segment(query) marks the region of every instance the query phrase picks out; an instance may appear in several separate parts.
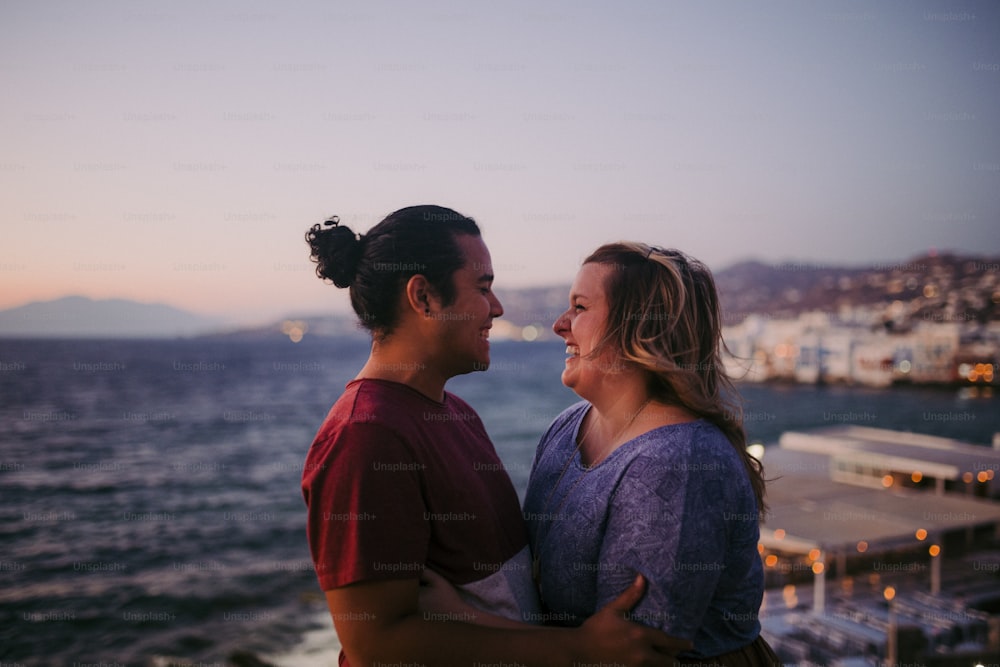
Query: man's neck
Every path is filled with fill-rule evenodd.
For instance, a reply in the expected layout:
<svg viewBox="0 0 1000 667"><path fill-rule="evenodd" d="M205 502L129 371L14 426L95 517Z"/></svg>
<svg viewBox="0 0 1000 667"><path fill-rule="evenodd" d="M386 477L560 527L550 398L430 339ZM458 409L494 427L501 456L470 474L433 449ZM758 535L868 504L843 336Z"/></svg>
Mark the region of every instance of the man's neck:
<svg viewBox="0 0 1000 667"><path fill-rule="evenodd" d="M426 355L421 353L422 345L415 341L391 340L373 343L370 355L366 363L355 378L378 379L396 382L407 385L435 401L444 402L444 387L448 378L443 375Z"/></svg>

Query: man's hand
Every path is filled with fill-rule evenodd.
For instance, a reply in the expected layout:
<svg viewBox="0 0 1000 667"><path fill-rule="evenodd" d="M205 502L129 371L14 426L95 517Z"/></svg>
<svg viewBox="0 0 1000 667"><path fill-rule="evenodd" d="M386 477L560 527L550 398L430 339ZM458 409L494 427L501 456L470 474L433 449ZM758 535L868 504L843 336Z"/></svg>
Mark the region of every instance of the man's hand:
<svg viewBox="0 0 1000 667"><path fill-rule="evenodd" d="M645 588L645 580L640 574L630 587L584 622L579 628L580 642L579 662L642 667L656 667L674 665L674 656L681 651L689 650L694 646L690 641L671 637L658 630L640 625L626 620L626 615L642 598Z"/></svg>

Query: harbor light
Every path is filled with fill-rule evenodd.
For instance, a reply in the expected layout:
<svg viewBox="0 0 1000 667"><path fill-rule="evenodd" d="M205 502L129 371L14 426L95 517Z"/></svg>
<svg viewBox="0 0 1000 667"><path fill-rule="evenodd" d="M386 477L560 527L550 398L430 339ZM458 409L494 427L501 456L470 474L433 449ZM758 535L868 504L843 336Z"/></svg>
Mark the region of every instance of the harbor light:
<svg viewBox="0 0 1000 667"><path fill-rule="evenodd" d="M883 594L885 601L892 601L896 594L895 588L892 586L887 586L884 590Z"/></svg>
<svg viewBox="0 0 1000 667"><path fill-rule="evenodd" d="M926 539L928 533L925 529L921 528L921 529L916 530L915 535L918 540L922 541Z"/></svg>
<svg viewBox="0 0 1000 667"><path fill-rule="evenodd" d="M994 376L994 367L992 363L983 363L981 362L974 365L968 363L964 363L959 366L959 374L967 379L971 382L975 382L982 381L988 383L992 383Z"/></svg>
<svg viewBox="0 0 1000 667"><path fill-rule="evenodd" d="M941 550L940 545L934 544L929 547L928 551L931 557L936 558L940 554Z"/></svg>
<svg viewBox="0 0 1000 667"><path fill-rule="evenodd" d="M915 483L919 483L922 479L922 473L919 471L914 471L911 475L911 480Z"/></svg>
<svg viewBox="0 0 1000 667"><path fill-rule="evenodd" d="M297 343L301 342L305 334L308 330L308 323L302 320L284 320L281 325L281 332L289 337L292 343Z"/></svg>
<svg viewBox="0 0 1000 667"><path fill-rule="evenodd" d="M857 551L860 553L864 553L866 552L868 548L868 544L866 541L862 540L857 543Z"/></svg>

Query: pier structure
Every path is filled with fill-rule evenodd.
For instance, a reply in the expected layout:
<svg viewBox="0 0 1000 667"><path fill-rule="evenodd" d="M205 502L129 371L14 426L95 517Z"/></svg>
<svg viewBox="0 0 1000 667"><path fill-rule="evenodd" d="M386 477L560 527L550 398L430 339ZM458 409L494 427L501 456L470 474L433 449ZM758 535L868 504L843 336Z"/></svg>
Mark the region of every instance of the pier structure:
<svg viewBox="0 0 1000 667"><path fill-rule="evenodd" d="M849 425L842 425L805 432L787 432L764 455L769 509L762 525L759 547L764 563L768 589L761 615L765 634L787 662L805 666L815 664L874 664L968 665L1000 663L1000 479L1000 449L931 436Z"/></svg>

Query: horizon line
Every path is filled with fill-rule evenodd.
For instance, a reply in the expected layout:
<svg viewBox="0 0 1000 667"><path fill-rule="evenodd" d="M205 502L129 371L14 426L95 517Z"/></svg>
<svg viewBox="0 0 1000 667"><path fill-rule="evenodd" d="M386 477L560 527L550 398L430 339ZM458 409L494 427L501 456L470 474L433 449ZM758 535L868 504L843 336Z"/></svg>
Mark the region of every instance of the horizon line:
<svg viewBox="0 0 1000 667"><path fill-rule="evenodd" d="M956 257L967 260L986 259L1000 261L1000 250L993 253L972 253L963 251L932 248L906 259L874 261L854 264L791 259L771 260L749 257L729 263L724 268L711 271L715 276L743 265L754 264L781 270L827 270L860 271L911 270L919 267L915 262L921 259ZM65 292L59 296L31 298L5 306L0 305L0 313L39 304L51 303L62 300L78 298L96 302L121 301L148 306L172 308L190 314L206 318L220 320L218 324L249 324L252 318L245 315L229 314L220 315L218 310L207 311L201 308L179 305L175 302L158 298L149 299L122 295L104 296L95 296L82 292ZM564 281L539 282L534 284L507 286L501 284L496 286L497 291L504 292L565 288L572 283L572 277ZM345 300L342 305L347 308L327 307L318 307L309 312L298 311L293 315L288 314L278 315L277 319L307 316L319 316L351 313L349 302ZM258 318L258 322L270 321L265 315ZM273 308L265 308L269 313Z"/></svg>

